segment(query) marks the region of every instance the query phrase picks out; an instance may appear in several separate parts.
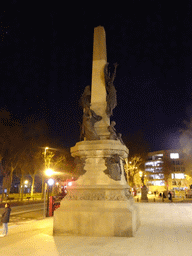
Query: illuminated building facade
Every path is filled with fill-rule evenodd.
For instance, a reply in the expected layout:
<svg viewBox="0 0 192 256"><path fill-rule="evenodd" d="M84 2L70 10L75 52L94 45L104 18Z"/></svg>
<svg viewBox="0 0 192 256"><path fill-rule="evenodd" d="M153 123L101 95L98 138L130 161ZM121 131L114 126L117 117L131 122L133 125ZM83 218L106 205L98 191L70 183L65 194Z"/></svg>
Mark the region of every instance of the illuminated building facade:
<svg viewBox="0 0 192 256"><path fill-rule="evenodd" d="M147 177L147 186L151 192L156 191L160 192L165 190L165 173L168 173L168 189L176 192L178 191L182 191L188 188L188 185L185 176L185 170L183 158L183 153L178 150L160 150L162 151L157 151L148 153L148 158L146 162L145 163L145 173Z"/></svg>

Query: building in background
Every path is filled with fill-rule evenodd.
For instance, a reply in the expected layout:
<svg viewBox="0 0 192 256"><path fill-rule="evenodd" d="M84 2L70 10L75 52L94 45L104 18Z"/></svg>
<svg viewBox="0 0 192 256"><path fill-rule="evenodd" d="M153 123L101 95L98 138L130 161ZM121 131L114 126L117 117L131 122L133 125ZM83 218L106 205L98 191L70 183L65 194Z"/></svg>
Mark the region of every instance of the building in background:
<svg viewBox="0 0 192 256"><path fill-rule="evenodd" d="M147 184L146 184L149 190L149 191L153 192L155 191L159 193L165 191L166 189L171 190L177 194L183 191L183 192L187 189L189 189L189 185L187 182L185 174L185 169L183 155L179 150L160 150L162 151L157 151L148 153L148 158L146 162L145 163L145 173L147 176Z"/></svg>

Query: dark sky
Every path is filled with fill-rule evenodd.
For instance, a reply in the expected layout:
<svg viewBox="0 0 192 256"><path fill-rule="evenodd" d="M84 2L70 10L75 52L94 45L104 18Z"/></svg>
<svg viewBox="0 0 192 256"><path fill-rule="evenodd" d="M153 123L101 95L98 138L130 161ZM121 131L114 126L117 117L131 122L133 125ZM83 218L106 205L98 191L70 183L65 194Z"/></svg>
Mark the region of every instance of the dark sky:
<svg viewBox="0 0 192 256"><path fill-rule="evenodd" d="M61 144L68 147L74 145L79 139L79 123L82 117L82 111L78 103L85 86L91 84L93 36L94 27L101 25L105 28L107 40L107 56L109 64L118 63L117 75L114 84L116 88L118 105L114 110L113 120L117 123L116 128L124 137L142 131L145 139L150 145L151 150L175 148L179 147L179 130L183 125L183 121L190 119L192 108L191 88L192 82L192 25L191 21L192 1L152 1L130 0L124 5L118 6L118 2L111 2L110 6L105 7L91 1L84 6L80 3L74 3L63 5L64 1L53 1L49 4L38 1L16 1L5 1L5 7L1 6L0 17L1 26L0 57L0 108L6 108L21 120L26 116L34 114L39 118L44 118L48 123L51 136L56 139L60 139Z"/></svg>

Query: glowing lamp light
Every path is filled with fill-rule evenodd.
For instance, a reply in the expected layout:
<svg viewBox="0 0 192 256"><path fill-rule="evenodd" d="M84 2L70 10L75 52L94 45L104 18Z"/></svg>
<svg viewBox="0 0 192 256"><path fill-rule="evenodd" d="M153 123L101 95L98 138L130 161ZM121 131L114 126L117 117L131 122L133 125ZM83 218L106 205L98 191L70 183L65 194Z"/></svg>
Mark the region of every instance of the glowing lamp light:
<svg viewBox="0 0 192 256"><path fill-rule="evenodd" d="M52 186L54 183L54 179L50 178L48 181L49 186Z"/></svg>
<svg viewBox="0 0 192 256"><path fill-rule="evenodd" d="M46 175L48 176L52 176L54 173L55 172L51 169L47 169L45 172Z"/></svg>
<svg viewBox="0 0 192 256"><path fill-rule="evenodd" d="M70 182L72 181L68 182L68 186L72 186L72 182Z"/></svg>

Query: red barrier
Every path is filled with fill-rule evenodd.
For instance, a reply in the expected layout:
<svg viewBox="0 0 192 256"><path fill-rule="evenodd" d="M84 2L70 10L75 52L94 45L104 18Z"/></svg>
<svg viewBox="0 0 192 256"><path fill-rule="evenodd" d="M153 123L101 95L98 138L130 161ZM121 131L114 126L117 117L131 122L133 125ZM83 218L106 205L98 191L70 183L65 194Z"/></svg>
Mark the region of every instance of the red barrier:
<svg viewBox="0 0 192 256"><path fill-rule="evenodd" d="M49 199L49 216L53 216L53 196L50 196Z"/></svg>
<svg viewBox="0 0 192 256"><path fill-rule="evenodd" d="M55 202L54 198L55 197L51 196L49 198L49 216L53 216L55 210L60 207L60 201Z"/></svg>

